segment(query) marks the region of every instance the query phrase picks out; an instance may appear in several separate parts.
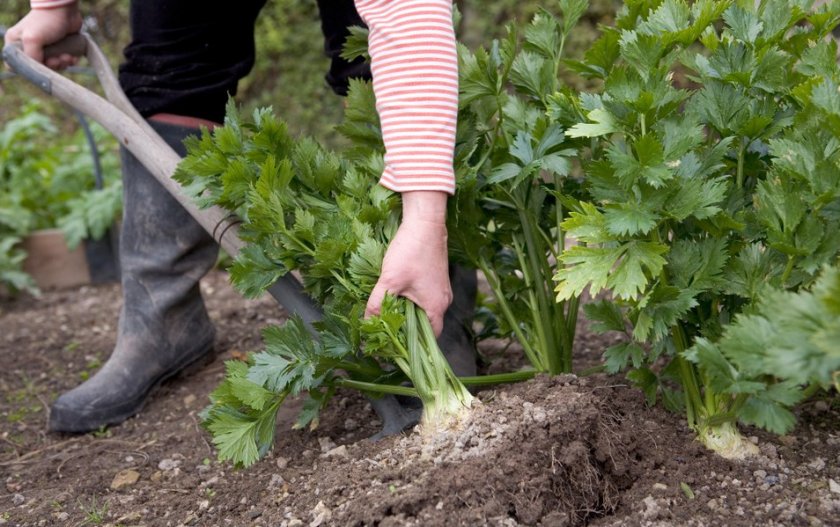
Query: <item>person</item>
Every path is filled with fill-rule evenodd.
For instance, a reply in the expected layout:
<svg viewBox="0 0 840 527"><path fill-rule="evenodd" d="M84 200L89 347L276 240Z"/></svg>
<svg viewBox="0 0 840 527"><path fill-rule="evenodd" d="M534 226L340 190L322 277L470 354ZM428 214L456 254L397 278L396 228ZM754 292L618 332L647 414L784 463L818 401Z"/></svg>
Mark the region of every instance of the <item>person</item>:
<svg viewBox="0 0 840 527"><path fill-rule="evenodd" d="M385 165L380 184L402 194L403 220L384 257L381 276L370 297L365 315L377 314L386 291L409 298L426 311L455 372L461 375L475 375L475 353L469 329L476 292L475 272L448 265L445 218L447 198L455 189L453 158L458 91L457 64L451 0L318 0L326 51L332 60L326 79L337 93L346 94L349 77L371 77L386 146ZM154 388L166 379L213 359L214 329L207 314L197 283L214 266L218 250L212 238L189 216L132 155L123 150L124 210L120 248L123 295L115 348L104 366L84 383L59 397L51 407L48 429L59 432L84 432L120 422L138 413ZM120 82L131 102L165 140L184 156L183 139L199 129L222 121L227 98L235 93L238 81L250 71L255 59L254 23L266 0L243 0L233 8L224 0L133 0L130 8L131 40L119 71ZM5 33L6 44L21 42L25 54L44 62L44 47L82 29L83 20L76 0L31 0L31 11ZM348 62L338 57L351 25L369 26L370 72L362 61ZM75 63L75 57L64 55L46 59L47 66L59 69Z"/></svg>

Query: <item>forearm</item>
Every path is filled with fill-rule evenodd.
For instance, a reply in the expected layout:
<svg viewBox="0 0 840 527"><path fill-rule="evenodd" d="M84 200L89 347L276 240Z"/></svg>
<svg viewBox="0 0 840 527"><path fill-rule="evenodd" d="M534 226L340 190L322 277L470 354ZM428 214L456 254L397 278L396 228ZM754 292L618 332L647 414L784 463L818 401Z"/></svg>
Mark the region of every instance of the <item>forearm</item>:
<svg viewBox="0 0 840 527"><path fill-rule="evenodd" d="M453 163L458 101L458 72L456 44L453 25L451 0L356 0L357 10L370 28L369 46L374 87L386 151L381 184L397 192L429 191L451 194L456 190ZM424 195L422 210L429 210L434 199Z"/></svg>

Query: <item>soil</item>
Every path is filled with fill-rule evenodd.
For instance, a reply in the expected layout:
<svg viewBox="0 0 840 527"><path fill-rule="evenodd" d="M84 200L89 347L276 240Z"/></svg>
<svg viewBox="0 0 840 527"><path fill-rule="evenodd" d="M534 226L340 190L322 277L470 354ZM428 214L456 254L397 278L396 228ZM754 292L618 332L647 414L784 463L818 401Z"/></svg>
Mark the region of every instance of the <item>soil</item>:
<svg viewBox="0 0 840 527"><path fill-rule="evenodd" d="M217 327L219 359L200 372L162 385L140 415L119 426L76 437L44 432L50 401L94 372L110 353L121 299L118 286L96 286L0 301L0 525L21 526L311 526L475 526L776 525L840 525L840 401L836 396L813 399L797 408L798 426L789 436L777 437L747 427L744 431L758 445L762 454L745 462L728 462L700 447L679 416L645 405L643 396L618 375L541 377L519 385L491 388L477 395L480 402L456 429L437 434L435 442L414 432L376 442L366 439L378 431L376 418L363 396L341 391L323 415L317 430L292 430L296 409L294 404L279 415L277 447L263 460L245 471L218 462L197 415L223 374L223 361L238 358L259 347L259 329L284 317L272 299L244 300L231 290L223 273L213 272L201 285ZM584 328L577 342L576 361L583 368L593 365L614 337L590 335ZM485 371L499 370L513 362L511 351L497 342L484 345Z"/></svg>

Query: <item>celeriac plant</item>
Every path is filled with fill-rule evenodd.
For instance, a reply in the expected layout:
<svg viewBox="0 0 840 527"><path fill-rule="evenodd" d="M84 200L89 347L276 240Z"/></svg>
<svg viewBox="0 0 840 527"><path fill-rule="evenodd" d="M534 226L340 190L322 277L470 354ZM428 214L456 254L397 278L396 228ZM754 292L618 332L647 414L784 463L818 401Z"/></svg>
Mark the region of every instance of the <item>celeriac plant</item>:
<svg viewBox="0 0 840 527"><path fill-rule="evenodd" d="M265 349L251 356L248 363L229 361L226 380L211 394L211 405L203 417L222 458L244 465L252 464L273 445L276 412L286 397L306 393L307 398L297 426L317 425L317 414L340 385L375 394L417 395L423 403L423 429L432 434L440 427L456 425L474 400L452 371L438 347L433 330L424 312L405 299L386 297L380 315L363 320L364 307L379 275L386 247L397 231L401 213L399 196L376 183L383 164L381 139L353 163L325 150L309 139L291 139L284 124L269 110L257 110L251 120L242 120L231 102L224 126L188 142L188 153L176 176L200 204L218 204L242 218L240 234L248 244L231 267L231 282L248 297L258 295L286 272L300 271L305 289L325 310L324 320L313 325L318 337L314 339L300 318L293 317L281 326L268 327L263 333ZM373 107L360 105L349 111L345 127L377 134L379 120ZM370 85L354 82L350 101L372 100ZM410 380L412 388L401 385Z"/></svg>
<svg viewBox="0 0 840 527"><path fill-rule="evenodd" d="M737 421L784 434L795 422L789 407L804 398L806 378L778 369L778 361L756 361L732 340L760 330L754 319L745 316L736 329L726 329L739 313L770 309L768 302L812 284L822 264L834 262L840 250L840 142L827 114L838 115L836 45L828 36L838 21L838 3L811 10L812 1L766 0L760 3L701 0L690 5L680 0L628 0L614 28L608 28L575 69L604 83L599 94L557 93L550 99L555 120L572 125L565 134L593 141L584 159L586 197L561 227L582 243L559 256L563 265L556 275L558 299L572 299L588 287L592 295L607 290L611 296L585 309L600 329L627 332L629 340L606 351L606 366L612 373L631 367L629 375L653 401L660 395L669 407L683 411L702 442L726 457L743 457L756 449L736 430ZM666 366L656 372L650 367L661 360Z"/></svg>
<svg viewBox="0 0 840 527"><path fill-rule="evenodd" d="M458 189L450 214L450 252L481 270L493 293L489 306L495 312L501 336L514 336L536 371L554 374L572 371L572 350L577 323L578 300L576 295L557 303L553 301L552 282L559 256L567 246L561 222L568 216L559 197L574 192L577 182L569 178L576 150L567 140L562 126L551 121L547 113L550 95L560 89L559 75L566 39L588 6L586 0L563 0L557 3L563 16L559 19L547 11L540 12L524 30L521 47L514 26L508 26L508 38L472 52L464 47L460 47L461 94L456 162Z"/></svg>

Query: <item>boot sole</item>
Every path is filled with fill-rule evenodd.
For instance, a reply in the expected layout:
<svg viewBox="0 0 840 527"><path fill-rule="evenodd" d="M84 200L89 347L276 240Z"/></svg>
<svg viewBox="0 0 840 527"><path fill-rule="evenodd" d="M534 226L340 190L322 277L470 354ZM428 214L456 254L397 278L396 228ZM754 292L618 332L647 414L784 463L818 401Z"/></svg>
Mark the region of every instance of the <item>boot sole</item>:
<svg viewBox="0 0 840 527"><path fill-rule="evenodd" d="M49 432L70 433L84 433L91 432L106 426L119 424L139 413L153 394L162 384L171 379L187 377L204 368L215 360L217 353L211 342L208 349L199 355L191 357L175 367L157 377L139 397L126 401L122 404L98 411L81 414L68 408L63 408L54 404L51 409L48 425Z"/></svg>

